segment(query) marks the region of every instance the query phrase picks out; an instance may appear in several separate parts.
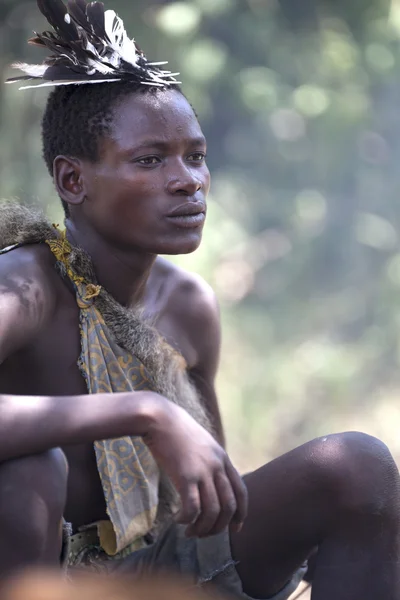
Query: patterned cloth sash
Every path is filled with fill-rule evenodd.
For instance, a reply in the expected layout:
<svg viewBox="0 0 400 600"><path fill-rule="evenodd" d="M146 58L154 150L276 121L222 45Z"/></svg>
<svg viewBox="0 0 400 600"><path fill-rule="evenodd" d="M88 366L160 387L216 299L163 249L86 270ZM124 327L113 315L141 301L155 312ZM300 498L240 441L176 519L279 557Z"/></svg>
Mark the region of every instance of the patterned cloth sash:
<svg viewBox="0 0 400 600"><path fill-rule="evenodd" d="M153 529L158 507L160 473L150 451L140 437L124 437L118 439L95 441L94 446L98 467L110 520L98 522L98 530L101 546L108 555L126 554L127 550L133 551L145 545L144 537ZM134 355L130 354L116 344L95 304L95 299L100 293L102 287L86 281L72 269L68 258L72 250L64 231L58 239L48 240L47 243L58 262L62 264L75 289L77 302L80 309L81 353L79 360L79 367L85 379L89 394L151 390L150 380L144 366Z"/></svg>

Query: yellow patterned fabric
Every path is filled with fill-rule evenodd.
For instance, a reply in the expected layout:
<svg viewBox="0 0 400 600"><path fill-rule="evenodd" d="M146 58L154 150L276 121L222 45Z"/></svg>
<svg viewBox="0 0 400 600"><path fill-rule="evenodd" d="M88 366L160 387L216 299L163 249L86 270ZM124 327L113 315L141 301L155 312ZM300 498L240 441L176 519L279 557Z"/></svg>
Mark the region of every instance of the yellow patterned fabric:
<svg viewBox="0 0 400 600"><path fill-rule="evenodd" d="M154 525L158 506L159 488L159 470L149 450L140 437L125 437L119 439L96 441L94 445L98 467L110 520L98 523L98 527L101 546L109 556L113 556L129 550L133 551L144 545L143 537L150 532ZM58 262L62 264L69 278L75 287L77 302L80 309L81 353L79 365L86 381L89 394L117 392L144 391L151 389L149 378L145 368L141 362L116 344L95 304L95 299L101 292L101 287L88 282L74 272L69 263L69 256L72 249L63 232L59 238L46 241Z"/></svg>

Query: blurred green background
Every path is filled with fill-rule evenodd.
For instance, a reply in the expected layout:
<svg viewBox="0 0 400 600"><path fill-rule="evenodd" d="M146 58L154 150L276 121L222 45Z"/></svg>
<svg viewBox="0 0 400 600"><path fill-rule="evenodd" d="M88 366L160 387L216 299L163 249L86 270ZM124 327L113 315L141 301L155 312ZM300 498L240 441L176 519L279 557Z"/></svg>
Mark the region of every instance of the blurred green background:
<svg viewBox="0 0 400 600"><path fill-rule="evenodd" d="M213 177L208 223L202 247L196 254L177 259L182 265L203 275L214 286L221 304L224 337L218 387L231 455L242 470L247 470L317 435L349 429L362 430L382 438L400 460L400 239L400 0L325 0L191 0L176 2L161 0L109 1L124 20L127 28L153 60L168 59L173 70L180 70L185 92L196 109L209 143L208 161ZM45 90L19 92L17 86L0 85L0 197L40 202L53 220L62 221L61 209L41 158L39 123L47 95ZM7 66L15 59L40 62L43 54L25 43L32 31L47 28L34 0L0 0L0 64L3 82L11 73Z"/></svg>

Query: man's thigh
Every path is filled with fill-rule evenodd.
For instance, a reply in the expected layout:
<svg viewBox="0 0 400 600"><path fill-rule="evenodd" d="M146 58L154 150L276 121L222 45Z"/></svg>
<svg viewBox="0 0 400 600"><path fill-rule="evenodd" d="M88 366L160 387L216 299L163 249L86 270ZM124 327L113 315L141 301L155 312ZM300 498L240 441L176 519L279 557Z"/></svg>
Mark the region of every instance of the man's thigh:
<svg viewBox="0 0 400 600"><path fill-rule="evenodd" d="M244 477L248 489L249 501L248 516L240 533L232 533L231 540L233 557L238 562L237 569L248 595L267 597L279 591L313 552L320 542L330 536L335 529L344 499L367 514L371 507L371 493L376 496L377 482L381 481L389 467L384 466L391 456L384 444L373 437L353 432L322 437L307 443L285 454Z"/></svg>

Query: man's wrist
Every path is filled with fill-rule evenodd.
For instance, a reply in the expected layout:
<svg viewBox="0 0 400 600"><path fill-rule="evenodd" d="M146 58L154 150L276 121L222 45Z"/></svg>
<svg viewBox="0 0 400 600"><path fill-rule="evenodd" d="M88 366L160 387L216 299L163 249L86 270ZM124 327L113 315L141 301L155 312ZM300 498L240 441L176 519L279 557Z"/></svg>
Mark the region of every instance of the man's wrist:
<svg viewBox="0 0 400 600"><path fill-rule="evenodd" d="M128 401L131 406L132 399L134 403L131 414L135 421L135 431L137 431L136 435L143 437L149 437L154 430L157 429L160 423L162 414L165 413L166 404L168 400L162 396L154 392L136 392L128 395Z"/></svg>

